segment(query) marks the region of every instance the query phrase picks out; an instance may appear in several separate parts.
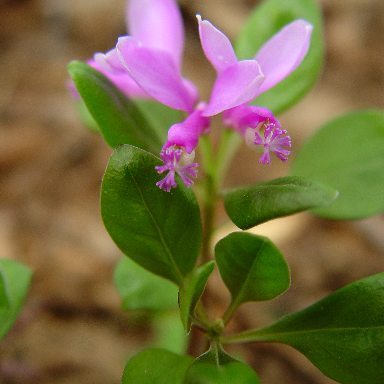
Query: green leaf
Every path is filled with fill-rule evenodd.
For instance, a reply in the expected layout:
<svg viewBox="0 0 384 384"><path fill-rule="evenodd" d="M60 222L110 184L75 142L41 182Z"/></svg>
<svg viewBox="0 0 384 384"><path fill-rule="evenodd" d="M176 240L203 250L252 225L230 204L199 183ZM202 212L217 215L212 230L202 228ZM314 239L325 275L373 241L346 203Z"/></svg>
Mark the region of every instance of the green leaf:
<svg viewBox="0 0 384 384"><path fill-rule="evenodd" d="M371 110L351 113L336 119L328 123L312 136L299 152L293 164L292 173L305 176L309 176L314 179L336 188L340 193L339 198L328 207L316 209L315 213L320 216L333 219L356 219L366 217L384 212L384 112Z"/></svg>
<svg viewBox="0 0 384 384"><path fill-rule="evenodd" d="M289 176L262 183L247 187L237 188L225 193L224 200L226 211L233 222L241 229L248 229L262 223L272 219L289 215L310 209L327 205L333 202L339 193L331 188L322 184L303 177Z"/></svg>
<svg viewBox="0 0 384 384"><path fill-rule="evenodd" d="M0 275L2 276L4 285L7 294L8 306L0 306L0 338L4 337L11 327L19 314L29 287L31 277L31 273L29 269L20 263L13 260L0 259Z"/></svg>
<svg viewBox="0 0 384 384"><path fill-rule="evenodd" d="M76 101L75 105L82 122L91 132L101 132L97 123L90 113L82 99L78 101Z"/></svg>
<svg viewBox="0 0 384 384"><path fill-rule="evenodd" d="M201 356L192 364L188 370L184 384L259 384L260 382L256 374L249 366L234 359L228 355L219 347L217 351L213 348L205 354Z"/></svg>
<svg viewBox="0 0 384 384"><path fill-rule="evenodd" d="M175 311L160 312L154 315L152 319L152 326L154 334L154 339L151 343L153 347L162 348L175 353L184 354L186 350L188 340L181 322L180 317L179 310L173 310Z"/></svg>
<svg viewBox="0 0 384 384"><path fill-rule="evenodd" d="M193 359L188 356L181 356L163 349L149 349L139 353L129 360L125 368L122 379L122 384L172 384L183 384L186 372Z"/></svg>
<svg viewBox="0 0 384 384"><path fill-rule="evenodd" d="M114 281L118 291L122 299L122 305L125 310L165 310L177 308L177 297L178 293L177 288L174 284L162 278L157 276L141 267L126 257L124 257L119 262L115 271L114 277Z"/></svg>
<svg viewBox="0 0 384 384"><path fill-rule="evenodd" d="M344 384L382 384L384 380L384 310L384 272L353 283L339 290L304 310L284 317L272 326L260 330L244 332L236 337L237 341L275 341L290 345L300 351L309 359L326 375Z"/></svg>
<svg viewBox="0 0 384 384"><path fill-rule="evenodd" d="M115 147L121 144L129 144L134 145L154 153L158 153L163 143L163 137L159 135L158 131L150 125L134 102L128 99L102 74L83 62L74 61L69 64L68 69L71 77L75 84L77 89L90 113L99 126L101 132L105 140L111 147Z"/></svg>
<svg viewBox="0 0 384 384"><path fill-rule="evenodd" d="M199 208L193 192L179 183L178 188L169 193L160 190L155 184L160 177L153 168L160 164L160 160L154 156L138 148L127 145L117 147L110 160L103 180L101 196L101 210L104 223L111 237L122 251L129 257L141 266L154 273L181 285L185 276L193 269L200 250L201 242L201 225Z"/></svg>
<svg viewBox="0 0 384 384"><path fill-rule="evenodd" d="M270 300L282 293L289 288L290 282L290 275L287 263L280 252L269 239L264 237L242 232L236 232L230 234L218 242L215 248L215 258L221 275L232 296L232 301L231 308L235 309L242 303L249 301L257 301Z"/></svg>
<svg viewBox="0 0 384 384"><path fill-rule="evenodd" d="M283 81L265 93L259 96L254 102L258 105L264 106L272 110L275 114L279 114L294 104L300 99L311 89L318 77L323 63L323 50L322 21L321 12L315 0L266 0L259 6L255 10L249 18L238 39L236 46L236 50L240 59L249 59L254 57L256 53L263 44L284 26L297 19L304 19L312 23L314 27L312 35L311 45L307 56L299 67L289 76Z"/></svg>
<svg viewBox="0 0 384 384"><path fill-rule="evenodd" d="M211 261L192 271L185 279L183 284L179 292L179 296L180 314L181 318L184 328L187 333L190 331L191 323L191 318L193 315L197 304L199 300L202 295L206 285L209 277L213 271L215 265L214 261Z"/></svg>
<svg viewBox="0 0 384 384"><path fill-rule="evenodd" d="M9 306L9 300L6 287L4 278L1 272L0 273L0 310L3 308L8 308Z"/></svg>

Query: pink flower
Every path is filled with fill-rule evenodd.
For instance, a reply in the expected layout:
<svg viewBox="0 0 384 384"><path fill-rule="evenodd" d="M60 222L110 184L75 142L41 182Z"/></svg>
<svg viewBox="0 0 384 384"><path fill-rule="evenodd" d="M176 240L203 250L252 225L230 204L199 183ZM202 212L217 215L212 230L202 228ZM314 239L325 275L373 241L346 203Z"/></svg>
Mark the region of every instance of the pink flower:
<svg viewBox="0 0 384 384"><path fill-rule="evenodd" d="M171 108L187 112L187 118L182 122L175 124L169 129L167 141L164 145L160 155L164 165L156 167L158 173L168 172L164 179L157 183L160 188L168 192L177 186L175 175L178 174L185 185L189 187L193 184L192 179L197 176L198 163L192 163L194 156L194 150L198 144L199 138L209 128L209 118L201 115L205 104L200 104L196 107L198 96L197 90L193 83L181 76L182 55L184 46L184 29L180 11L175 0L130 0L126 16L130 34L119 38L116 47L105 54L97 52L89 64L104 74L129 97L140 98L152 98Z"/></svg>
<svg viewBox="0 0 384 384"><path fill-rule="evenodd" d="M115 50L120 60L120 64L143 90L152 98L174 109L182 110L191 113L193 110L198 98L196 87L181 75L182 54L184 43L184 32L181 14L175 0L130 0L128 9L127 18L131 33L130 36L120 37Z"/></svg>
<svg viewBox="0 0 384 384"><path fill-rule="evenodd" d="M183 122L172 125L168 132L168 138L160 154L165 165L156 167L157 173L162 173L168 171L168 174L160 181L156 185L160 188L168 192L177 186L175 175L178 174L185 185L189 188L193 183L193 178L197 177L197 171L198 163L193 163L195 154L194 149L197 147L200 136L208 130L209 126L209 118L202 115L205 105L201 103L197 109L186 118Z"/></svg>
<svg viewBox="0 0 384 384"><path fill-rule="evenodd" d="M127 15L130 35L119 38L116 48L104 54L96 53L90 64L111 79L123 92L132 97L150 97L169 107L187 112L187 116L185 120L170 127L167 140L160 155L164 165L156 167L158 173L167 173L165 177L157 183L160 188L168 192L177 186L176 174L188 188L197 174L198 163L193 163L194 151L198 144L200 136L208 131L211 116L223 113L224 122L246 137L249 146L262 148L263 154L259 162L270 163L270 152L274 153L282 160L287 160L291 141L285 130L281 130L279 122L268 109L247 105L256 97L269 89L289 75L302 61L308 50L312 28L310 24L303 20L297 20L285 27L268 41L260 50L255 57L248 60L238 60L229 39L209 22L197 16L201 43L205 54L217 72L217 76L208 103L198 102L198 93L195 85L181 75L182 54L184 45L184 32L181 14L175 0L130 0Z"/></svg>
<svg viewBox="0 0 384 384"><path fill-rule="evenodd" d="M270 163L270 152L274 153L279 159L286 161L290 152L287 148L291 148L291 140L289 136L284 136L288 131L280 129L280 123L269 109L247 105L255 98L268 90L284 79L298 67L308 52L313 26L304 20L297 20L287 25L264 44L252 60L238 61L229 39L209 22L198 17L200 37L205 55L217 72L217 76L208 106L204 112L204 116L210 116L224 111L224 123L232 127L246 137L247 144L253 148L260 147L264 150L259 162L265 164Z"/></svg>
<svg viewBox="0 0 384 384"><path fill-rule="evenodd" d="M156 167L158 173L168 172L164 179L156 184L166 192L178 185L174 176L179 175L184 184L188 187L193 184L192 179L197 176L198 163L192 163L194 156L194 150L197 146L201 135L207 132L209 125L209 118L202 115L205 106L204 102L197 105L198 95L196 87L181 75L182 54L184 43L184 33L182 19L177 4L174 0L130 0L128 11L128 21L132 35L119 38L116 48L111 59L119 58L120 62L116 67L123 68L143 91L152 98L172 108L187 112L187 119L170 127L167 141L164 145L160 156L165 165ZM112 60L107 57L106 61L113 65Z"/></svg>

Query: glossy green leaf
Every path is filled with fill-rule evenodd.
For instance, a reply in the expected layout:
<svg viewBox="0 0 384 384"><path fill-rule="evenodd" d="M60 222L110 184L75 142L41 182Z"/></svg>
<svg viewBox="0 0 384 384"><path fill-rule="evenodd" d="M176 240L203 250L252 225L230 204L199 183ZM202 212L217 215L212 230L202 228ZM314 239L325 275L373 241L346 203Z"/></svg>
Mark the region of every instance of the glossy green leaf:
<svg viewBox="0 0 384 384"><path fill-rule="evenodd" d="M190 332L191 322L191 318L193 315L197 304L199 300L202 295L206 285L209 277L213 271L215 262L211 261L207 263L194 270L186 277L182 286L180 289L179 296L180 314L182 322L186 332Z"/></svg>
<svg viewBox="0 0 384 384"><path fill-rule="evenodd" d="M3 285L7 294L7 298L8 304L4 306L0 306L0 338L4 337L11 327L16 319L24 302L30 284L31 274L29 269L17 261L4 259L0 259L0 273L3 279Z"/></svg>
<svg viewBox="0 0 384 384"><path fill-rule="evenodd" d="M277 114L282 112L294 104L300 99L311 89L318 77L323 63L323 50L322 21L321 12L316 0L266 0L257 7L253 13L249 18L238 39L236 46L236 50L240 59L248 59L253 58L261 46L278 31L287 24L297 19L305 19L314 25L310 49L307 56L299 67L289 76L283 81L265 93L259 96L255 101L256 104L267 107Z"/></svg>
<svg viewBox="0 0 384 384"><path fill-rule="evenodd" d="M188 339L186 335L182 324L180 318L179 310L173 310L171 311L162 311L155 314L152 319L152 327L154 335L154 340L150 343L153 347L165 349L172 352L180 354L184 354L186 351Z"/></svg>
<svg viewBox="0 0 384 384"><path fill-rule="evenodd" d="M183 384L186 372L193 359L188 356L181 356L169 351L162 349L149 349L141 352L129 360L125 368L122 379L122 384Z"/></svg>
<svg viewBox="0 0 384 384"><path fill-rule="evenodd" d="M310 209L331 204L338 195L337 191L325 185L303 177L292 176L288 176L248 187L238 188L225 193L224 201L226 210L232 221L241 229L248 229L262 223L272 219L289 215Z"/></svg>
<svg viewBox="0 0 384 384"><path fill-rule="evenodd" d="M275 341L290 345L301 352L309 359L326 375L344 384L382 384L384 380L384 310L384 272L353 283L339 290L304 310L284 317L272 326L259 330L245 332L237 337L237 341Z"/></svg>
<svg viewBox="0 0 384 384"><path fill-rule="evenodd" d="M242 303L249 301L260 301L272 299L285 291L290 286L290 275L287 263L281 253L269 239L243 232L236 232L230 234L218 242L215 248L215 258L222 278L231 293L232 299L231 307L236 308Z"/></svg>
<svg viewBox="0 0 384 384"><path fill-rule="evenodd" d="M371 110L351 113L336 119L328 123L312 136L299 152L293 164L292 173L310 177L333 187L339 191L340 195L334 203L327 207L316 209L315 213L323 217L335 219L356 219L366 217L384 212L384 112Z"/></svg>
<svg viewBox="0 0 384 384"><path fill-rule="evenodd" d="M128 145L117 147L110 160L103 180L101 196L101 210L104 223L111 237L122 251L139 265L156 274L181 285L185 276L193 269L200 250L201 242L201 224L199 207L192 191L186 188L180 182L178 188L169 193L160 190L155 184L161 176L156 173L154 167L160 164L160 160L144 150Z"/></svg>
<svg viewBox="0 0 384 384"><path fill-rule="evenodd" d="M127 310L162 310L175 309L178 307L177 302L178 291L176 286L172 283L146 270L126 257L124 257L119 262L115 271L114 277L114 281L122 300L123 308Z"/></svg>
<svg viewBox="0 0 384 384"><path fill-rule="evenodd" d="M249 366L234 359L228 355L221 349L217 350L211 349L210 351L200 357L192 364L188 370L184 384L259 384L260 382L256 374Z"/></svg>
<svg viewBox="0 0 384 384"><path fill-rule="evenodd" d="M83 62L75 61L69 64L68 69L78 91L90 113L99 126L101 132L105 140L111 147L115 147L121 144L129 144L134 145L154 153L158 153L163 143L163 137L159 135L158 131L146 120L141 111L134 102L130 100L124 95L102 74Z"/></svg>

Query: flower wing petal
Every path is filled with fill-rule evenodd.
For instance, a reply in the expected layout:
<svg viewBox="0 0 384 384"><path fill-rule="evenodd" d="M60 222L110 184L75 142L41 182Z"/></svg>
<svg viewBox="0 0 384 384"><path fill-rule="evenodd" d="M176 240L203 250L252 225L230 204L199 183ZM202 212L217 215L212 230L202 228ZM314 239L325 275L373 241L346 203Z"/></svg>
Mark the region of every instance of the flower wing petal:
<svg viewBox="0 0 384 384"><path fill-rule="evenodd" d="M146 47L137 42L134 38L128 37L122 37L118 39L117 50L122 63L132 77L146 93L160 102L172 108L182 110L189 112L193 110L193 105L195 104L196 92L192 84L187 82L182 78L178 69L171 56L166 52Z"/></svg>
<svg viewBox="0 0 384 384"><path fill-rule="evenodd" d="M122 92L129 97L141 99L147 99L151 97L134 81L126 70L124 72L118 69L114 66L109 63L107 55L99 53L95 55L94 59L88 61L89 65L104 75Z"/></svg>
<svg viewBox="0 0 384 384"><path fill-rule="evenodd" d="M298 67L308 52L313 26L305 20L299 19L289 24L282 29L263 45L257 54L255 58L258 61L265 76L265 80L261 86L261 93L266 91L281 81Z"/></svg>
<svg viewBox="0 0 384 384"><path fill-rule="evenodd" d="M127 22L131 36L139 40L144 46L165 51L174 59L176 65L180 70L181 64L181 59L184 42L184 30L182 18L176 0L130 0L127 10Z"/></svg>
<svg viewBox="0 0 384 384"><path fill-rule="evenodd" d="M259 65L256 60L243 60L229 67L220 73L219 74L215 82L209 103L204 112L203 115L208 116L212 116L229 109L248 102L254 98L260 93L259 90L264 78Z"/></svg>
<svg viewBox="0 0 384 384"><path fill-rule="evenodd" d="M199 32L201 44L206 57L211 63L217 72L221 72L238 61L231 43L225 34L220 31L207 20L202 20L200 15L197 15L199 27Z"/></svg>

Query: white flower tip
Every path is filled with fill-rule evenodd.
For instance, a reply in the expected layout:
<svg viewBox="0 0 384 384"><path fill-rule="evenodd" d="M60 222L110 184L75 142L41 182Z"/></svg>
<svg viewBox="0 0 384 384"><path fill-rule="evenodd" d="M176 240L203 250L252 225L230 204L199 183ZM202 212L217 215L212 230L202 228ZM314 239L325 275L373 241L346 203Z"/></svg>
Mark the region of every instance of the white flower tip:
<svg viewBox="0 0 384 384"><path fill-rule="evenodd" d="M99 52L95 52L97 53L94 53L93 58L97 63L98 61L103 59L105 57L104 53Z"/></svg>
<svg viewBox="0 0 384 384"><path fill-rule="evenodd" d="M105 54L103 53L98 52L94 54L93 58L95 63L100 66L103 70L107 70L108 71L112 69L107 61L107 58Z"/></svg>
<svg viewBox="0 0 384 384"><path fill-rule="evenodd" d="M120 36L119 38L118 36L118 40L117 44L120 45L127 41L128 41L132 38L129 36Z"/></svg>
<svg viewBox="0 0 384 384"><path fill-rule="evenodd" d="M210 25L210 22L207 20L203 20L200 14L196 14L196 16L199 26L200 27L204 25Z"/></svg>
<svg viewBox="0 0 384 384"><path fill-rule="evenodd" d="M304 19L298 19L292 22L292 24L294 24L302 26L305 30L308 33L312 32L313 28L313 25L311 23Z"/></svg>

